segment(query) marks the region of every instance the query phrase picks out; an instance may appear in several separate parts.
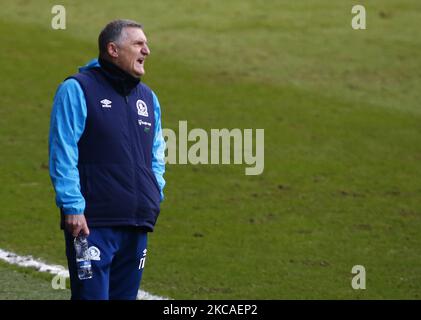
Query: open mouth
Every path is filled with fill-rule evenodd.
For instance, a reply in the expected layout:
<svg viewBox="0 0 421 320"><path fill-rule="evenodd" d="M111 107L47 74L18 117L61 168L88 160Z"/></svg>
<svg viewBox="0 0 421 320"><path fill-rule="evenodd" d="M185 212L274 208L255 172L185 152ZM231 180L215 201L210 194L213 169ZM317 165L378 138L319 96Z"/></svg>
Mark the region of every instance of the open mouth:
<svg viewBox="0 0 421 320"><path fill-rule="evenodd" d="M138 59L137 62L142 65L143 65L144 61L144 59L140 58L142 59Z"/></svg>

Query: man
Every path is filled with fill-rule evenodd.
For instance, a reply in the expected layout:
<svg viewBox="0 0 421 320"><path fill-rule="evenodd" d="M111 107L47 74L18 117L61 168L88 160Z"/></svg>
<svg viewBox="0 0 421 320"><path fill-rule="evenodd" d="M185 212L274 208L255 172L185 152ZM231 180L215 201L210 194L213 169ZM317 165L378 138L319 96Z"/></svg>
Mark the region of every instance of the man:
<svg viewBox="0 0 421 320"><path fill-rule="evenodd" d="M164 159L165 142L162 135L160 106L156 94L138 79L145 73L144 67L146 58L151 54L141 24L128 20L115 20L106 25L98 37L99 59L95 59L80 69L78 73L66 79L59 87L55 96L51 118L49 144L49 161L50 175L56 194L56 202L61 212L61 226L65 233L66 253L70 275L72 299L136 299L146 258L147 233L153 231L160 209L165 182L163 175L165 170ZM80 234L88 236L93 275L92 279L78 280L73 239Z"/></svg>

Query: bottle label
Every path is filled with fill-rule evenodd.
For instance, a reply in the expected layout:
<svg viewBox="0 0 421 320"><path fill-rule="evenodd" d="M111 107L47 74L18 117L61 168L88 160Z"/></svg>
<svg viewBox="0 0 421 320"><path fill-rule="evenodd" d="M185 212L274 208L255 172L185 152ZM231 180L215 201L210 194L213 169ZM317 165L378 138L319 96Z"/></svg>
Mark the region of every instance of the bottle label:
<svg viewBox="0 0 421 320"><path fill-rule="evenodd" d="M89 261L79 261L81 262L77 262L77 264L78 268L85 269L91 268L91 262Z"/></svg>

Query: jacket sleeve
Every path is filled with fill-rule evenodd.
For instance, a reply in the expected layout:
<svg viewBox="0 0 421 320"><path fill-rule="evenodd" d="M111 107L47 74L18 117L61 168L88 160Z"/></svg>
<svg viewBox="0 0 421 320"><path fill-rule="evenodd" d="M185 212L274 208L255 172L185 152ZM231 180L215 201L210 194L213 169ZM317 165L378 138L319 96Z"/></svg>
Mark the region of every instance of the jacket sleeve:
<svg viewBox="0 0 421 320"><path fill-rule="evenodd" d="M165 151L166 145L165 141L163 137L161 123L161 110L159 102L157 96L152 91L153 97L154 108L155 124L155 130L153 143L152 158L152 169L154 173L160 189L161 197L161 202L164 198L163 190L166 183L163 176L165 172Z"/></svg>
<svg viewBox="0 0 421 320"><path fill-rule="evenodd" d="M87 113L87 108L84 94L78 82L73 79L68 79L60 85L55 95L51 114L49 138L49 170L50 176L56 195L56 204L61 209L64 214L83 214L85 209L85 200L80 190L79 172L77 167L78 161L78 148L77 144L84 130Z"/></svg>

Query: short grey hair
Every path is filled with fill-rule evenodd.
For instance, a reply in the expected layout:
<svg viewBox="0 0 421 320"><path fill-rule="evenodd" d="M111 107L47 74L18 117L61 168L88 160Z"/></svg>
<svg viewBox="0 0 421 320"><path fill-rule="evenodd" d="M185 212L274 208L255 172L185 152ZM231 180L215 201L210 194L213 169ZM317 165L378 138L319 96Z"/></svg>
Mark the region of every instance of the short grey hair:
<svg viewBox="0 0 421 320"><path fill-rule="evenodd" d="M104 56L107 52L107 44L110 42L118 42L121 38L122 32L124 28L130 27L139 28L143 30L143 26L139 23L135 21L131 20L123 19L119 19L109 22L104 28L99 35L98 39L99 55Z"/></svg>

